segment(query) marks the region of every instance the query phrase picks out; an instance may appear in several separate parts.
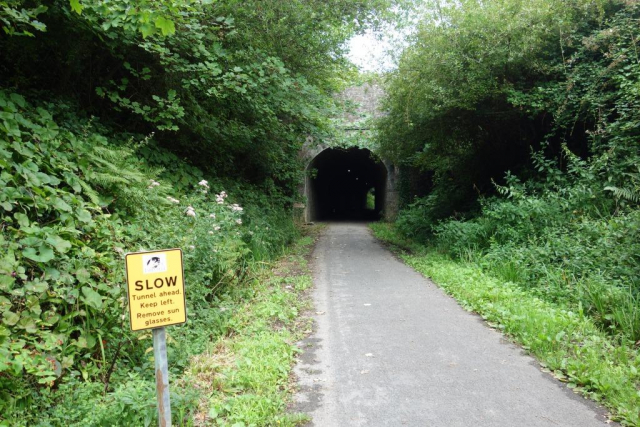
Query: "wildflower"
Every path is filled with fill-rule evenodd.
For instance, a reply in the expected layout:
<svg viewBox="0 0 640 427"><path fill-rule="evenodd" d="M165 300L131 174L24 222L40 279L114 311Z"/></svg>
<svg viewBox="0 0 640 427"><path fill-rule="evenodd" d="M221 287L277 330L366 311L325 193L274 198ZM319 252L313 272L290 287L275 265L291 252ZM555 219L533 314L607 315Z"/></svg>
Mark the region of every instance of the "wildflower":
<svg viewBox="0 0 640 427"><path fill-rule="evenodd" d="M219 226L214 226L214 230L217 231L218 231L222 228Z"/></svg>
<svg viewBox="0 0 640 427"><path fill-rule="evenodd" d="M196 218L196 213L193 207L192 206L188 206L187 210L185 212L186 215L192 217Z"/></svg>
<svg viewBox="0 0 640 427"><path fill-rule="evenodd" d="M241 219L237 219L235 222L239 225L243 224L242 223L242 220Z"/></svg>
<svg viewBox="0 0 640 427"><path fill-rule="evenodd" d="M216 200L218 204L222 204L224 203L224 199L228 196L227 195L225 191L222 191L222 192L216 195Z"/></svg>
<svg viewBox="0 0 640 427"><path fill-rule="evenodd" d="M209 215L210 218L215 219L216 217L216 215L212 213L212 214Z"/></svg>
<svg viewBox="0 0 640 427"><path fill-rule="evenodd" d="M253 236L254 234L254 232L253 231L249 231L249 235Z"/></svg>
<svg viewBox="0 0 640 427"><path fill-rule="evenodd" d="M225 191L222 191L222 192L216 195L216 201L218 204L222 204L224 203L224 199L228 196L227 195Z"/></svg>
<svg viewBox="0 0 640 427"><path fill-rule="evenodd" d="M194 245L190 245L189 248L191 250L195 250L195 246Z"/></svg>
<svg viewBox="0 0 640 427"><path fill-rule="evenodd" d="M160 183L152 179L150 179L150 186L149 184L148 188L151 189L155 187L160 185Z"/></svg>
<svg viewBox="0 0 640 427"><path fill-rule="evenodd" d="M170 196L165 197L171 202L177 204L181 203L180 202L179 200L174 198Z"/></svg>
<svg viewBox="0 0 640 427"><path fill-rule="evenodd" d="M231 207L232 211L236 212L243 211L243 208L241 207L237 204L233 204Z"/></svg>
<svg viewBox="0 0 640 427"><path fill-rule="evenodd" d="M215 233L213 231L209 231L208 234L212 235Z"/></svg>
<svg viewBox="0 0 640 427"><path fill-rule="evenodd" d="M207 181L203 179L204 180L202 180L197 184L207 189L209 188L209 185Z"/></svg>

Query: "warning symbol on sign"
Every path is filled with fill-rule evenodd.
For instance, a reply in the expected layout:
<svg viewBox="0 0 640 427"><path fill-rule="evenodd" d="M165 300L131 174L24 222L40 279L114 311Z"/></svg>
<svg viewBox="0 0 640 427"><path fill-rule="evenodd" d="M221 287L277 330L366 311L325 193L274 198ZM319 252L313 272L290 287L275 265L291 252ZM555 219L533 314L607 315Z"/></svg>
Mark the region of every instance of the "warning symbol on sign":
<svg viewBox="0 0 640 427"><path fill-rule="evenodd" d="M143 255L143 270L144 274L166 272L167 270L167 264L166 253L159 252Z"/></svg>

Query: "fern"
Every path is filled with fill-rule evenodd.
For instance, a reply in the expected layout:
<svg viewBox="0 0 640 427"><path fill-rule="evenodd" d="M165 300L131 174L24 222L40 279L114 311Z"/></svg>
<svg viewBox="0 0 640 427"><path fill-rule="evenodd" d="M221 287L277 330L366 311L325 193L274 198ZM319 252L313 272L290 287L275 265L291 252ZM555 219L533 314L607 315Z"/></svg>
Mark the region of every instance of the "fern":
<svg viewBox="0 0 640 427"><path fill-rule="evenodd" d="M617 199L624 199L636 203L640 203L640 193L639 191L626 188L621 188L613 186L608 186L604 188L604 190L612 192Z"/></svg>

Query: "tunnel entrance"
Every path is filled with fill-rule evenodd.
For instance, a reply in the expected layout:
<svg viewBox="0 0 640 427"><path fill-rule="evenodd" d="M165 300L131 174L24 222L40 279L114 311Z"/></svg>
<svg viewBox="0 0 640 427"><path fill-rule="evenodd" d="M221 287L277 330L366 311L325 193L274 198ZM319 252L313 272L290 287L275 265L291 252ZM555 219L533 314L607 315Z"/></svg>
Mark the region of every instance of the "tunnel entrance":
<svg viewBox="0 0 640 427"><path fill-rule="evenodd" d="M371 151L357 148L343 149L335 149L331 148L323 151L312 160L307 169L308 173L306 187L309 220L314 221L339 220L377 220L381 218L385 204L387 176L386 166L380 161L375 159Z"/></svg>

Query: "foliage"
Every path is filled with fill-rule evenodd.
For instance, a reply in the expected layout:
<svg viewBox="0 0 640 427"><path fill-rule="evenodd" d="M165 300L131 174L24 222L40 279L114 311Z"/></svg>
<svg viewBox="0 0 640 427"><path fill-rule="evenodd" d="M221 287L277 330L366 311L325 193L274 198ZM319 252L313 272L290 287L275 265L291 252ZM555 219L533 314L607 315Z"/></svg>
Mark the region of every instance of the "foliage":
<svg viewBox="0 0 640 427"><path fill-rule="evenodd" d="M489 4L469 0L435 11L441 20L425 22L390 83L388 104L392 113L379 124L384 150L406 165L422 168L433 176L426 196L414 200L398 215L398 230L428 242L454 257L476 261L487 270L532 291L544 299L577 307L580 303L597 324L615 336L634 341L640 340L638 306L640 268L638 189L640 101L640 60L637 53L639 5L634 2L609 1L525 2L506 0Z"/></svg>
<svg viewBox="0 0 640 427"><path fill-rule="evenodd" d="M228 322L232 333L209 345L207 350L192 360L186 374L185 383L206 391L201 400L198 417L211 425L272 425L293 426L306 419L303 415L288 413L287 406L292 390L290 373L297 350L292 343L300 339L308 325L297 317L309 306L305 295L311 283L305 258L309 255L315 231L311 231L311 235L300 238L283 259L272 267L254 272L255 276L241 292L245 297L224 301L224 309L232 312Z"/></svg>
<svg viewBox="0 0 640 427"><path fill-rule="evenodd" d="M621 166L611 174L611 187L626 188L622 174L636 172L630 167L636 162L634 138L638 97L637 24L638 5L633 2L573 0L569 1L535 1L503 0L495 2L468 1L445 2L422 21L413 44L404 52L398 69L388 79L386 109L390 112L379 124L379 140L383 154L407 168L418 168L429 178L417 183L437 198L434 208L449 207L431 215L429 220L439 220L458 212L478 210L473 200L495 193L491 179L501 180L506 171L527 176L536 176L530 160L530 148L539 151L546 140L545 153L551 158L560 156L563 144L582 158L614 148ZM409 202L423 191L410 194Z"/></svg>
<svg viewBox="0 0 640 427"><path fill-rule="evenodd" d="M341 73L349 73L349 66L342 56L345 40L389 15L390 0L307 2L256 1L252 2L229 0L213 2L163 0L137 2L134 8L128 0L93 1L75 0L70 2L59 0L53 2L42 18L48 33L27 40L14 37L0 39L3 65L0 69L0 78L7 85L27 89L45 89L55 96L73 99L86 111L134 132L149 134L153 131L158 142L180 156L191 158L199 167L254 184L277 187L294 201L301 170L296 154L308 136L323 138L332 132L328 116L334 109L333 91L341 87ZM60 46L64 46L64 59L57 56Z"/></svg>
<svg viewBox="0 0 640 427"><path fill-rule="evenodd" d="M25 6L21 0L4 0L0 2L0 24L4 33L13 36L35 36L31 31L43 31L47 28L43 23L38 20L38 16L46 11L47 7L43 5L39 5L35 7Z"/></svg>
<svg viewBox="0 0 640 427"><path fill-rule="evenodd" d="M19 94L0 91L1 122L0 157L2 190L0 197L3 254L0 260L0 296L2 320L0 327L0 388L3 417L28 424L35 408L46 408L61 399L56 389L64 390L81 380L98 385L115 401L124 402L122 420L143 415L136 406L125 402L134 384L144 385L152 371L152 363L144 356L148 337L127 333L123 263L124 252L163 247L184 247L185 272L188 278L188 309L193 328L176 328L173 367L185 367L191 354L207 344L187 345L195 337L208 337L224 330L211 328L220 322L220 312L211 305L222 288L242 282L249 261L266 259L290 242L296 233L282 208L282 194L261 194L246 184L238 189L253 206L246 211L222 189L222 184L202 180L204 173L156 146L150 138L115 134L105 138L107 131L97 120L83 120L69 113L70 105L32 105ZM93 422L100 426L117 415L107 405L103 414L98 411ZM120 366L138 366L139 380L128 378ZM74 416L88 423L80 409L66 421L73 423ZM171 173L163 171L164 161L172 165Z"/></svg>

